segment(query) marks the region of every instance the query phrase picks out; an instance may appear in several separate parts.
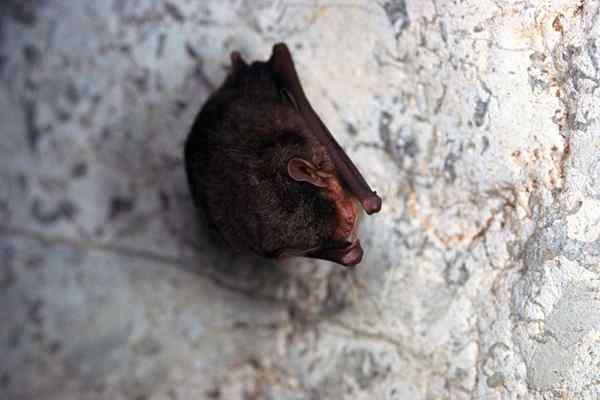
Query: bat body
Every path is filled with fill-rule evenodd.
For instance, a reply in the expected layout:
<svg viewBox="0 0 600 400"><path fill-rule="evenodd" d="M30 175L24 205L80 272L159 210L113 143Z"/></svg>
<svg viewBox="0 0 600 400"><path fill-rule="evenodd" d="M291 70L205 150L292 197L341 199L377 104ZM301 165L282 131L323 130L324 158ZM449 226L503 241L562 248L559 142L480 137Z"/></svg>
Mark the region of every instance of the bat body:
<svg viewBox="0 0 600 400"><path fill-rule="evenodd" d="M274 45L272 57L266 62L258 61L248 65L236 51L232 53L232 70L222 86L210 97L196 118L185 144L185 164L190 190L196 206L203 210L210 225L232 249L268 257L303 256L329 260L351 267L361 261L363 253L359 240L354 237L360 205L370 214L379 211L382 201L368 186L356 168L311 107L301 87L289 50L285 44Z"/></svg>

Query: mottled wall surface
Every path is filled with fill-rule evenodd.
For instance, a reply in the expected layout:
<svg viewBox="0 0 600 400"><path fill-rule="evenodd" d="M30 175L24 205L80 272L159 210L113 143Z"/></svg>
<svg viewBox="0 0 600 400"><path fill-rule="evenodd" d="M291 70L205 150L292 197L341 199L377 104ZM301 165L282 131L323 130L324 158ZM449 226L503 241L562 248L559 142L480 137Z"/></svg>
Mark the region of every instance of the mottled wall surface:
<svg viewBox="0 0 600 400"><path fill-rule="evenodd" d="M589 0L506 1L382 0L372 1L180 0L30 1L4 0L0 6L0 398L17 399L599 399L600 390L600 3ZM366 259L353 271L324 262L296 259L277 263L234 255L211 240L191 204L182 167L182 143L196 112L227 73L229 52L239 49L247 59L265 59L276 41L286 41L293 50L309 99L384 200L382 212L361 224Z"/></svg>

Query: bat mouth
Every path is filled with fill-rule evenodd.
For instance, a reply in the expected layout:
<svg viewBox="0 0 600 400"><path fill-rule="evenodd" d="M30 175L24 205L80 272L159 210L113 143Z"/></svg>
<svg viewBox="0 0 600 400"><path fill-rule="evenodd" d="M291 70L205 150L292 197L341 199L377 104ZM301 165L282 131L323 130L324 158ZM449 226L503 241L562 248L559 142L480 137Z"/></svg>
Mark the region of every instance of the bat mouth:
<svg viewBox="0 0 600 400"><path fill-rule="evenodd" d="M331 261L342 265L346 267L353 267L362 261L363 251L358 238L351 241L345 241L337 244L333 247L322 249L310 254L309 257Z"/></svg>
<svg viewBox="0 0 600 400"><path fill-rule="evenodd" d="M349 267L357 265L357 264L362 261L363 253L362 248L360 244L360 240L357 238L347 247L343 251L343 255L341 259L341 264Z"/></svg>
<svg viewBox="0 0 600 400"><path fill-rule="evenodd" d="M352 267L356 265L362 261L363 253L362 246L361 248L360 240L357 238L352 241L345 247L339 249L331 250L333 255L336 259L335 261L344 266L348 267Z"/></svg>
<svg viewBox="0 0 600 400"><path fill-rule="evenodd" d="M358 235L358 215L355 221L350 234L346 240L348 244L346 247L342 248L342 255L340 264L349 267L355 266L362 261L363 253L362 247L359 240Z"/></svg>
<svg viewBox="0 0 600 400"><path fill-rule="evenodd" d="M359 206L356 201L353 202L354 214L353 219L344 221L336 235L339 239L334 239L330 245L319 251L319 258L335 262L347 267L353 267L362 261L363 252L358 235L358 227L361 214L359 211Z"/></svg>

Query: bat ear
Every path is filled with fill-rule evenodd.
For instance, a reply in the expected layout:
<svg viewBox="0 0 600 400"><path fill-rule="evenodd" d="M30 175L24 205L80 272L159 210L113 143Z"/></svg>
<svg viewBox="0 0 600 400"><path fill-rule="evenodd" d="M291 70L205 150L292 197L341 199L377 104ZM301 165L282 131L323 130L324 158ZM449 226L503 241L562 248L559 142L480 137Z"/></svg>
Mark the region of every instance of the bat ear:
<svg viewBox="0 0 600 400"><path fill-rule="evenodd" d="M307 182L315 186L320 187L327 187L326 176L319 171L314 165L307 161L300 158L292 158L288 163L287 167L289 176L293 179L300 182Z"/></svg>
<svg viewBox="0 0 600 400"><path fill-rule="evenodd" d="M241 55L242 54L238 51L233 51L230 55L231 60L233 67L234 71L238 71L242 69L247 66L247 64Z"/></svg>

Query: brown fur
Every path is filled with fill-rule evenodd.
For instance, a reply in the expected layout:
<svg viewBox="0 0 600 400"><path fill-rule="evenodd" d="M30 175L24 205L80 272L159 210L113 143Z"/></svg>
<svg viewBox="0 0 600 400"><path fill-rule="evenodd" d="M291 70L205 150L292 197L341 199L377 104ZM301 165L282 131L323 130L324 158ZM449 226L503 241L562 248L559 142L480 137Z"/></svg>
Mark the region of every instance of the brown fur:
<svg viewBox="0 0 600 400"><path fill-rule="evenodd" d="M270 63L256 62L249 66L237 66L222 87L212 95L196 118L185 145L185 164L192 195L197 206L203 209L211 225L232 248L241 251L249 251L272 258L289 249L304 250L327 247L332 240L336 229L336 205L324 191L307 183L293 180L287 175L287 162L294 157L300 157L332 171L331 161L313 136L308 133L306 124L292 104L282 94L273 78Z"/></svg>

